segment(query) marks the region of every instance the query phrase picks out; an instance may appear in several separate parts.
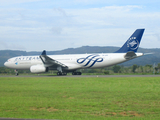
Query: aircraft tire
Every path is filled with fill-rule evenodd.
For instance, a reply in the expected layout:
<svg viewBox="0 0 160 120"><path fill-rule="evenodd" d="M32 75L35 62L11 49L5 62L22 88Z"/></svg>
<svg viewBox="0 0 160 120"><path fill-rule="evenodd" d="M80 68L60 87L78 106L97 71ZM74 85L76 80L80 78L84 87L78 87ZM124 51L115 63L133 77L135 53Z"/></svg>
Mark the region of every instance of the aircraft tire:
<svg viewBox="0 0 160 120"><path fill-rule="evenodd" d="M72 75L77 75L77 72L72 72Z"/></svg>
<svg viewBox="0 0 160 120"><path fill-rule="evenodd" d="M58 77L59 76L63 74L61 72L57 72Z"/></svg>
<svg viewBox="0 0 160 120"><path fill-rule="evenodd" d="M62 73L63 75L67 75L67 73L65 72Z"/></svg>
<svg viewBox="0 0 160 120"><path fill-rule="evenodd" d="M18 76L20 74L17 73L14 75Z"/></svg>
<svg viewBox="0 0 160 120"><path fill-rule="evenodd" d="M79 72L72 72L72 75L81 75L83 73Z"/></svg>
<svg viewBox="0 0 160 120"><path fill-rule="evenodd" d="M65 72L57 72L58 77L59 76L63 75L67 75L67 73Z"/></svg>
<svg viewBox="0 0 160 120"><path fill-rule="evenodd" d="M83 73L79 72L78 73L77 75L81 75Z"/></svg>

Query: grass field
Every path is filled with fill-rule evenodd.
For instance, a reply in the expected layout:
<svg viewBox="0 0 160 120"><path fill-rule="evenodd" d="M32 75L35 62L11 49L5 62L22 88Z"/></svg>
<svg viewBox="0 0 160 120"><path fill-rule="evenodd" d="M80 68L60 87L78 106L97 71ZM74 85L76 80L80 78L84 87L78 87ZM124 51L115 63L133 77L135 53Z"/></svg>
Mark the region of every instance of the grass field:
<svg viewBox="0 0 160 120"><path fill-rule="evenodd" d="M146 119L151 120L160 119L160 78L156 77L152 78L152 77L145 78L145 77L140 78L136 77L132 78L127 77L123 78L84 78L52 77L54 78L48 77L20 78L12 78L10 77L6 78L0 77L0 117L13 118L29 118L52 119L75 120L89 120L122 119L126 120L130 119L133 120Z"/></svg>

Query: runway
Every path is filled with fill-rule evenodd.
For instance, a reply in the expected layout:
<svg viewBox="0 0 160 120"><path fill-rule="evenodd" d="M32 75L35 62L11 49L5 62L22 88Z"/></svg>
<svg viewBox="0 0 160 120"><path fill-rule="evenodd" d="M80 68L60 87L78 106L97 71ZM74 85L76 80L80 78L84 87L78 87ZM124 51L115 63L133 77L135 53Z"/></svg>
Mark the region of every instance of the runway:
<svg viewBox="0 0 160 120"><path fill-rule="evenodd" d="M13 75L1 75L0 77L18 77L16 78L21 77L107 77L105 78L110 77L160 77L160 75L68 75L64 76L50 75L21 75L17 76Z"/></svg>

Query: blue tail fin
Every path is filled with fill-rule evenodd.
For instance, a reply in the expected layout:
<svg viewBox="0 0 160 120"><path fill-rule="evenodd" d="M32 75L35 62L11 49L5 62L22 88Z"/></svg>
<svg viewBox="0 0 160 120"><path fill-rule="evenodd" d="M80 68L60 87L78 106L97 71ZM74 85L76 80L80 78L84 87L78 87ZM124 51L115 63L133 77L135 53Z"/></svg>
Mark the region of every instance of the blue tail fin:
<svg viewBox="0 0 160 120"><path fill-rule="evenodd" d="M143 33L145 29L137 29L131 36L123 46L117 51L114 53L125 53L131 51L137 52L139 46Z"/></svg>

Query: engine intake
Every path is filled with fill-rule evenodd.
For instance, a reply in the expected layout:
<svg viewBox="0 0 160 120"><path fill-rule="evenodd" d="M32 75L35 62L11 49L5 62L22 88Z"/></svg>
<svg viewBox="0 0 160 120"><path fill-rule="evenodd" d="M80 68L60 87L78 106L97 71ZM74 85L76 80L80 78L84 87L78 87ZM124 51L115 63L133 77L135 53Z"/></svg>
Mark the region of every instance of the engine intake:
<svg viewBox="0 0 160 120"><path fill-rule="evenodd" d="M44 65L34 65L30 67L30 68L31 73L41 73L48 72L48 68L43 66Z"/></svg>

